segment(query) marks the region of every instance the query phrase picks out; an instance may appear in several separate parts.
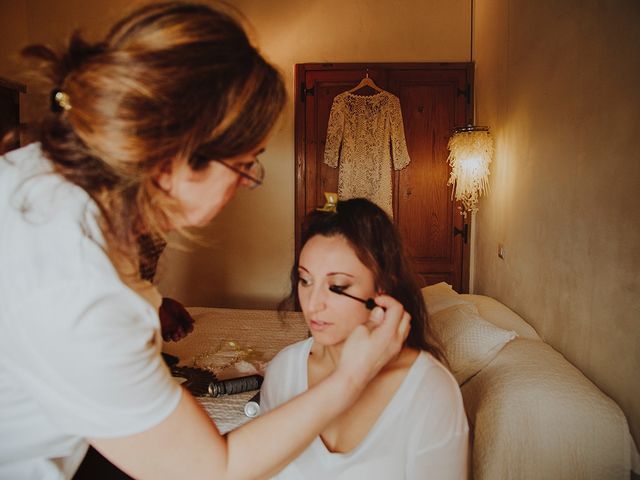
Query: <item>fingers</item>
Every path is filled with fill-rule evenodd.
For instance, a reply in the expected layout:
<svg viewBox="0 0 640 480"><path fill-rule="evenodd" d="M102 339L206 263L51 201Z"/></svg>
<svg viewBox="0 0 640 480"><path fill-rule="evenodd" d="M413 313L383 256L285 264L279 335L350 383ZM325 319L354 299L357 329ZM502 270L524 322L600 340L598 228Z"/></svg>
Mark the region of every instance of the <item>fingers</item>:
<svg viewBox="0 0 640 480"><path fill-rule="evenodd" d="M375 307L370 313L368 321L366 325L370 330L380 325L384 321L385 311L379 307Z"/></svg>
<svg viewBox="0 0 640 480"><path fill-rule="evenodd" d="M411 317L408 312L404 312L404 313L400 322L397 329L397 334L401 340L402 344L405 341L410 331L410 323Z"/></svg>
<svg viewBox="0 0 640 480"><path fill-rule="evenodd" d="M406 313L402 305L392 297L385 295L381 295L375 298L375 301L378 306L372 310L369 320L368 325L371 329L380 329L384 332L383 336L390 337L396 332L400 325L404 314Z"/></svg>
<svg viewBox="0 0 640 480"><path fill-rule="evenodd" d="M340 361L341 369L347 373L350 379L367 383L393 358L399 353L410 330L410 316L399 302L393 298L385 295L374 298L378 306L373 309L366 324L358 326L351 334L347 340Z"/></svg>
<svg viewBox="0 0 640 480"><path fill-rule="evenodd" d="M390 296L382 295L374 300L378 306L373 309L365 326L370 338L372 348L377 352L375 356L376 362L372 366L375 372L384 365L399 352L409 331L409 326L410 316L399 302Z"/></svg>
<svg viewBox="0 0 640 480"><path fill-rule="evenodd" d="M381 341L387 343L387 351L395 354L401 349L410 331L410 326L411 316L398 301L391 297L384 295L376 298L376 303L381 307L385 307L386 311L379 307L373 310L380 310L375 316L373 311L368 326L370 327L372 335L379 335Z"/></svg>

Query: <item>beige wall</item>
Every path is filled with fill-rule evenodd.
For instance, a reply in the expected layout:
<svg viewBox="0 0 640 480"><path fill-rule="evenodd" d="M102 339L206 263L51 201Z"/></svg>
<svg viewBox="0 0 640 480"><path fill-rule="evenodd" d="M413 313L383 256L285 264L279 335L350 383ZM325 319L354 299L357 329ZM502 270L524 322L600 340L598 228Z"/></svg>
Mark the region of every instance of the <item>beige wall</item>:
<svg viewBox="0 0 640 480"><path fill-rule="evenodd" d="M636 441L640 443L640 212L640 160L639 155L640 91L637 87L640 70L640 3L634 0L602 2L596 0L532 1L520 0L479 0L476 12L476 106L479 123L491 125L496 141L496 156L492 171L490 195L482 201L477 219L475 271L475 292L494 296L524 316L542 336L622 406L630 422ZM497 243L505 244L505 260L497 258Z"/></svg>

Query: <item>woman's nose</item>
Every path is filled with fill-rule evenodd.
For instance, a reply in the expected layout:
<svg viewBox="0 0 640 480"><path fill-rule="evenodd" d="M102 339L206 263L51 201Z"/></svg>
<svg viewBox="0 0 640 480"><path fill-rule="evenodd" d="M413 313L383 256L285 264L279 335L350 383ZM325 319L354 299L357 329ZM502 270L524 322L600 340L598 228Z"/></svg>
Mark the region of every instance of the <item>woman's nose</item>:
<svg viewBox="0 0 640 480"><path fill-rule="evenodd" d="M239 175L239 180L238 185L239 185L248 189L252 189L256 186L255 181L241 175Z"/></svg>
<svg viewBox="0 0 640 480"><path fill-rule="evenodd" d="M314 312L322 311L326 306L326 293L328 290L322 286L314 286L311 290L308 300L308 305L309 311Z"/></svg>

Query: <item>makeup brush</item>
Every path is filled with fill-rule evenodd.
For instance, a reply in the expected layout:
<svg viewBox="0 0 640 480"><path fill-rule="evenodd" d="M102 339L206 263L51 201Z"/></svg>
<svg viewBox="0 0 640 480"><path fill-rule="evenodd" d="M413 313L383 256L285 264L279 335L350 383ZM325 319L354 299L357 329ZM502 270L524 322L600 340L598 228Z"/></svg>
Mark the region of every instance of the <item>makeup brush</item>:
<svg viewBox="0 0 640 480"><path fill-rule="evenodd" d="M362 303L363 303L368 310L372 310L377 306L373 298L363 299L349 294L344 291L344 287L333 285L329 286L329 290L337 294L346 296Z"/></svg>

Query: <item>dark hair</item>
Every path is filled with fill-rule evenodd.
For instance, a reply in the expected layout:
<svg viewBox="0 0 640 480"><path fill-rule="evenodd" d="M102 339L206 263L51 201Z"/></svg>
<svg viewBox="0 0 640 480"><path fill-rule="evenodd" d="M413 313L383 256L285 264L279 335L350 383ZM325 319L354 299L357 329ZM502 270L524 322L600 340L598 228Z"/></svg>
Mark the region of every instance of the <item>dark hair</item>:
<svg viewBox="0 0 640 480"><path fill-rule="evenodd" d="M63 92L70 106L55 109L42 121L39 136L43 151L60 174L89 193L102 211L105 231L110 244L132 256L137 254L135 237L144 232L163 238L180 213L176 203L156 183L154 178L175 159L185 159L194 170L202 169L212 160L232 157L250 151L268 135L284 107L286 95L282 77L251 44L241 24L230 13L204 5L175 2L148 5L138 9L115 24L101 43L87 43L77 33L72 36L66 50L60 53L42 45L29 46L22 51L24 55L41 60L54 92Z"/></svg>
<svg viewBox="0 0 640 480"><path fill-rule="evenodd" d="M361 262L372 271L376 288L399 301L411 316L410 332L406 341L406 346L427 351L439 360L444 361L444 355L433 338L428 323L428 316L416 277L411 268L398 231L387 214L378 206L365 198L355 198L349 200L339 201L335 212L313 211L305 217L301 243L301 250L311 238L320 235L327 237L340 236L345 238ZM298 270L300 259L296 259L291 272L291 293L283 303L293 303L297 297L299 277Z"/></svg>

